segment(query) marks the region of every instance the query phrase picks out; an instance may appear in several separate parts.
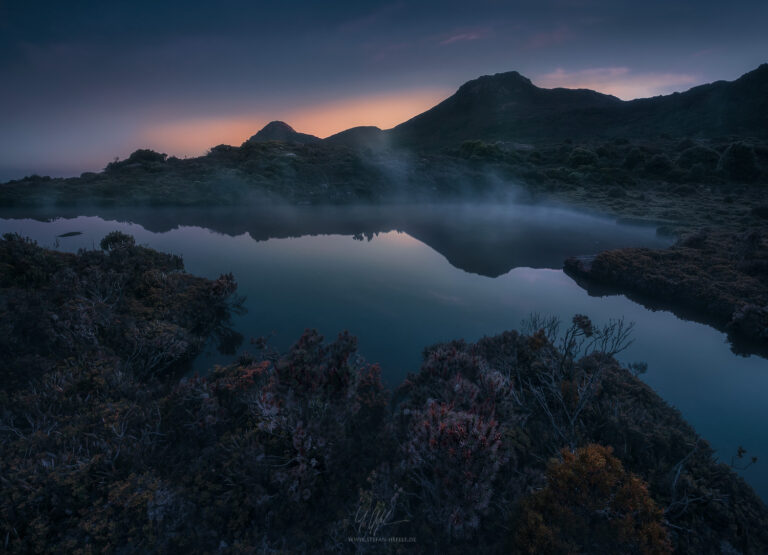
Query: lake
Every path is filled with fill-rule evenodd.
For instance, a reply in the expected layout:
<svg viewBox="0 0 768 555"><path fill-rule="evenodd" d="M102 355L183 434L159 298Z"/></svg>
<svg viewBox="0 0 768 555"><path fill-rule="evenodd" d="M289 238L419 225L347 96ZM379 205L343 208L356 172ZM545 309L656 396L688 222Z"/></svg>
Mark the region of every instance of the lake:
<svg viewBox="0 0 768 555"><path fill-rule="evenodd" d="M247 337L269 336L272 347L285 350L307 328L317 328L328 340L344 329L358 336L360 355L381 365L384 379L391 388L419 367L423 347L459 337L471 341L519 326L532 313L557 316L567 323L576 312L588 315L597 325L618 317L635 323L634 343L618 357L623 362L646 361L649 370L642 378L681 413L717 451L723 462L730 462L740 444L760 460L742 473L764 499L768 498L768 361L758 356L743 357L732 354L724 334L702 324L685 321L666 311L652 311L622 296L592 297L560 270L564 258L624 246L665 247L672 240L657 236L653 227L621 225L608 218L557 207L514 205L433 205L425 206L169 209L54 209L34 212L5 209L0 215L0 233L17 232L36 240L40 245L68 251L96 247L104 234L117 229L133 235L138 243L182 256L188 272L211 278L230 271L235 275L248 312L234 318L235 328ZM195 363L198 372L232 359L213 351L202 354Z"/></svg>

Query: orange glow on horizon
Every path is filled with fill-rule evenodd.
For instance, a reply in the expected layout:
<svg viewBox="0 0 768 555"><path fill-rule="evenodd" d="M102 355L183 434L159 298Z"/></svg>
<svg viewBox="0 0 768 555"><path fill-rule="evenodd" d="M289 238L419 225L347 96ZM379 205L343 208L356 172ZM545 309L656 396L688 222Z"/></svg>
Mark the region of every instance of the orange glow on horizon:
<svg viewBox="0 0 768 555"><path fill-rule="evenodd" d="M141 136L142 144L149 148L179 156L193 156L202 154L210 147L220 144L227 144L238 146L272 120L281 120L290 125L298 132L311 134L323 138L353 127L365 125L389 129L432 107L449 95L446 91L434 89L421 89L402 93L384 94L342 99L313 106L285 110L271 116L255 115L191 119L161 123L147 126Z"/></svg>

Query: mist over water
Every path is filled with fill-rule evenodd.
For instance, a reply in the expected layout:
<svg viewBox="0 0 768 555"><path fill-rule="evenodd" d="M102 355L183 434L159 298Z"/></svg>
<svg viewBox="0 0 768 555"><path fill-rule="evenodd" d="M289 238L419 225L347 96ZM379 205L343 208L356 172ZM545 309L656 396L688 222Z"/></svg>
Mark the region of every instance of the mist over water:
<svg viewBox="0 0 768 555"><path fill-rule="evenodd" d="M0 212L0 231L28 235L42 245L68 251L97 247L102 236L116 229L134 235L138 243L183 256L187 271L210 278L232 271L246 300L247 314L235 317L235 328L246 337L269 336L272 347L286 350L305 328L316 328L329 340L345 329L358 337L360 354L370 361L381 363L384 380L393 388L419 367L424 346L461 337L469 341L515 328L532 312L555 315L566 321L576 313L584 313L597 323L620 317L636 323L633 345L619 357L622 362L646 361L650 370L642 378L679 411L728 463L740 444L761 461L742 473L764 499L768 497L768 428L759 424L768 420L764 391L768 391L768 361L758 357L740 357L732 354L723 334L707 326L682 320L668 312L652 312L622 296L591 297L560 270L564 258L622 246L664 247L670 243L649 227L621 225L607 218L554 207L518 205L431 205L423 206L325 207L249 209L138 209L119 211L77 209L65 217L46 222L46 213ZM198 372L232 359L211 349L195 362Z"/></svg>

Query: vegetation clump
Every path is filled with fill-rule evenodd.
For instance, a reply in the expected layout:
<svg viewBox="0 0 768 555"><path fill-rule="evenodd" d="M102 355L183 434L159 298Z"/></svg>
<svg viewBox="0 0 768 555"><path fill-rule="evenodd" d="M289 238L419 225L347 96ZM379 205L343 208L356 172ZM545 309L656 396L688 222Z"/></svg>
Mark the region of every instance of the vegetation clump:
<svg viewBox="0 0 768 555"><path fill-rule="evenodd" d="M134 237L113 231L102 240L102 251L84 251L74 254L46 250L15 234L7 234L0 241L0 327L0 354L5 362L2 381L5 391L27 386L30 379L36 379L56 369L61 370L82 364L100 364L106 360L119 361L123 370L130 369L147 377L161 373L196 356L211 333L218 333L227 328L236 283L230 274L212 282L183 273L183 264L180 258L135 245Z"/></svg>
<svg viewBox="0 0 768 555"><path fill-rule="evenodd" d="M573 452L564 449L559 457L549 464L546 474L547 485L523 500L515 545L525 545L529 553L571 553L576 552L599 553L619 552L624 553L655 554L672 553L672 546L663 522L663 510L653 501L643 480L636 475L625 470L620 460L613 456L611 448L592 443Z"/></svg>
<svg viewBox="0 0 768 555"><path fill-rule="evenodd" d="M737 181L748 182L752 182L759 176L760 172L757 162L757 158L753 147L742 142L732 143L724 152L720 160L720 167L727 177Z"/></svg>
<svg viewBox="0 0 768 555"><path fill-rule="evenodd" d="M491 160L503 158L504 154L499 145L486 143L482 141L476 140L474 141L466 141L462 143L459 149L460 156L468 159Z"/></svg>
<svg viewBox="0 0 768 555"><path fill-rule="evenodd" d="M705 171L712 171L716 169L721 155L715 150L711 148L699 145L695 145L687 148L681 152L676 161L677 166L683 169L689 170L696 165L701 165Z"/></svg>
<svg viewBox="0 0 768 555"><path fill-rule="evenodd" d="M644 170L648 174L656 176L664 176L670 173L673 169L673 165L670 159L666 154L661 153L653 156L645 163Z"/></svg>
<svg viewBox="0 0 768 555"><path fill-rule="evenodd" d="M572 150L568 158L568 165L573 168L577 168L583 166L592 166L598 163L598 156L593 152L584 148L577 147Z"/></svg>
<svg viewBox="0 0 768 555"><path fill-rule="evenodd" d="M682 237L677 244L666 250L656 250L644 248L629 248L603 252L594 257L584 258L571 258L565 262L565 270L589 288L599 291L625 291L654 308L663 307L714 326L728 332L733 348L736 352L768 352L768 258L768 234L765 229L758 227L739 232L704 230ZM761 217L758 210L754 217Z"/></svg>
<svg viewBox="0 0 768 555"><path fill-rule="evenodd" d="M277 551L288 552L356 551L398 538L420 550L537 552L541 549L649 553L706 553L723 544L748 553L768 548L768 511L741 479L714 459L714 453L673 410L633 375L643 367L624 368L613 358L631 342L631 326L617 320L600 327L581 314L564 327L554 319L531 317L520 333L511 331L473 343L454 341L426 348L421 368L391 394L382 384L379 369L358 357L355 338L344 332L331 343L309 330L285 353L277 353L255 339L256 354L241 352L236 362L202 376L180 377L183 364L233 311L234 280L228 275L211 282L183 274L180 259L137 246L124 236L111 234L104 251L83 251L75 255L46 251L15 235L0 241L0 281L2 305L4 373L0 409L0 537L6 552L148 552Z"/></svg>

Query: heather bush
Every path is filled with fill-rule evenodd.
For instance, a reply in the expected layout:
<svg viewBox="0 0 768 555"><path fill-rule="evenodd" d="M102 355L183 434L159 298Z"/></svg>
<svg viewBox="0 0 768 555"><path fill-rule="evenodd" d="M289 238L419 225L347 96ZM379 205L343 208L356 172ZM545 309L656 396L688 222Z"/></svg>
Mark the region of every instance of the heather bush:
<svg viewBox="0 0 768 555"><path fill-rule="evenodd" d="M509 460L502 442L501 429L497 421L472 412L459 411L448 405L432 401L425 409L410 412L411 423L404 437L402 470L406 473L410 484L416 487L420 498L419 512L433 528L433 534L445 533L448 537L470 537L479 531L484 518L493 512L492 501L499 501L500 496L496 490L499 475Z"/></svg>
<svg viewBox="0 0 768 555"><path fill-rule="evenodd" d="M210 532L229 530L224 542L248 541L252 546L264 541L277 547L289 537L293 548L324 545L343 514L357 501L355 494L382 459L381 449L387 446L385 420L387 395L379 379L378 367L366 365L355 356L355 339L345 333L328 346L316 332L306 332L286 354L273 361L244 360L242 364L217 369L209 379L191 379L180 384L164 403L164 422L169 422L165 432L170 440L190 448L179 460L192 488L185 500L208 524ZM229 500L225 507L209 506L200 499L209 499L222 495ZM249 522L266 523L254 527Z"/></svg>

